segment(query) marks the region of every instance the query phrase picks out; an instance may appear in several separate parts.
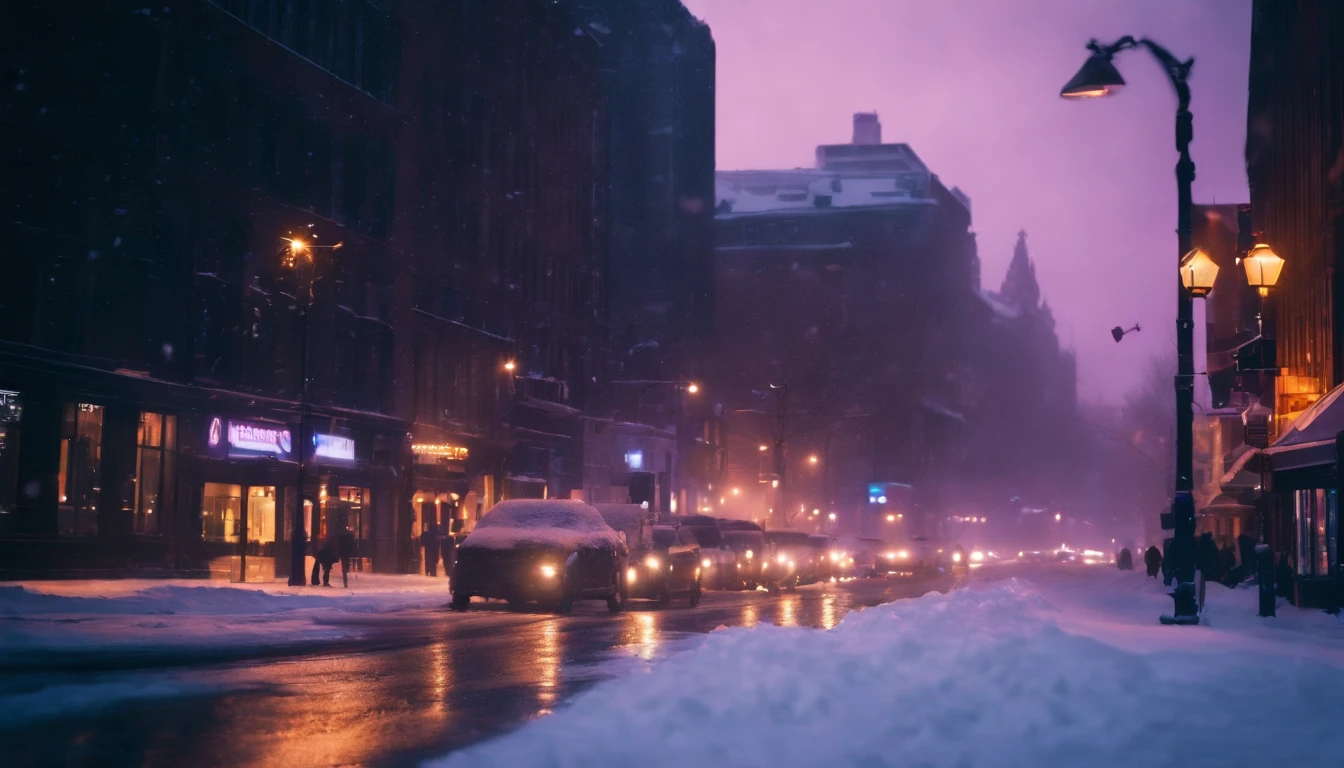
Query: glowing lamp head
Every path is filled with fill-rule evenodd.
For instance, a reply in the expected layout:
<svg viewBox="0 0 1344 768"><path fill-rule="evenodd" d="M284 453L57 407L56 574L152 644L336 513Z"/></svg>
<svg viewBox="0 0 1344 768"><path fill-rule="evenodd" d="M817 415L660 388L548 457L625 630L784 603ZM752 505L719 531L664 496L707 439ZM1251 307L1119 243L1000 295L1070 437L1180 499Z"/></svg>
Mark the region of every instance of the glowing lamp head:
<svg viewBox="0 0 1344 768"><path fill-rule="evenodd" d="M887 522L895 522L896 518L895 514L888 514L886 520L887 518Z"/></svg>
<svg viewBox="0 0 1344 768"><path fill-rule="evenodd" d="M815 455L811 455L807 458L809 463L815 465L819 463L819 457Z"/></svg>
<svg viewBox="0 0 1344 768"><path fill-rule="evenodd" d="M828 514L828 519L833 522L837 519L836 513L833 512Z"/></svg>
<svg viewBox="0 0 1344 768"><path fill-rule="evenodd" d="M504 363L504 370L508 372L512 372L516 370L516 362L512 360L509 360Z"/></svg>
<svg viewBox="0 0 1344 768"><path fill-rule="evenodd" d="M962 554L959 552L954 552L952 555L952 559L954 563L960 563L962 560Z"/></svg>
<svg viewBox="0 0 1344 768"><path fill-rule="evenodd" d="M711 568L712 562L707 558L701 560L701 564L702 568L707 569Z"/></svg>
<svg viewBox="0 0 1344 768"><path fill-rule="evenodd" d="M753 559L755 553L751 549L747 549L744 554L746 559L749 560Z"/></svg>
<svg viewBox="0 0 1344 768"><path fill-rule="evenodd" d="M1248 284L1256 288L1261 296L1267 296L1269 289L1275 286L1279 278L1284 262L1267 244L1256 244L1242 261L1246 274Z"/></svg>
<svg viewBox="0 0 1344 768"><path fill-rule="evenodd" d="M1197 247L1192 249L1183 256L1180 263L1180 276L1182 284L1188 293L1197 298L1207 296L1213 289L1219 268L1203 249Z"/></svg>
<svg viewBox="0 0 1344 768"><path fill-rule="evenodd" d="M1125 85L1125 81L1113 64L1111 55L1095 48L1094 52L1075 75L1060 91L1060 96L1066 99L1077 100L1101 98L1117 94Z"/></svg>
<svg viewBox="0 0 1344 768"><path fill-rule="evenodd" d="M686 386L686 391L690 394L696 394L700 391L700 387L696 383L692 382Z"/></svg>

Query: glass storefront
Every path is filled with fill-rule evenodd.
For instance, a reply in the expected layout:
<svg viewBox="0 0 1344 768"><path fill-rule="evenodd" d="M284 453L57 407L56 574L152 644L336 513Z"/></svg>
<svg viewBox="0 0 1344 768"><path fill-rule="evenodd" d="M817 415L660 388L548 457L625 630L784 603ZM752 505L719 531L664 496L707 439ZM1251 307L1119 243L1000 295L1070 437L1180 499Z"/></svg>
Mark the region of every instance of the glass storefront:
<svg viewBox="0 0 1344 768"><path fill-rule="evenodd" d="M248 490L247 518L248 522L248 549L250 553L269 554L276 539L275 523L276 519L276 488L272 486L251 486Z"/></svg>
<svg viewBox="0 0 1344 768"><path fill-rule="evenodd" d="M204 483L201 517L203 538L207 541L216 542L236 542L240 531L242 515L242 489L240 485L216 483Z"/></svg>
<svg viewBox="0 0 1344 768"><path fill-rule="evenodd" d="M97 535L97 502L100 489L98 485L102 446L103 406L81 403L67 403L63 414L58 477L58 534L68 536Z"/></svg>
<svg viewBox="0 0 1344 768"><path fill-rule="evenodd" d="M1328 576L1338 568L1338 508L1336 490L1318 489L1297 490L1294 494L1296 537L1296 567L1298 575L1310 577Z"/></svg>
<svg viewBox="0 0 1344 768"><path fill-rule="evenodd" d="M22 414L22 398L19 393L0 389L0 533L8 532L15 513L18 500L18 476L19 430Z"/></svg>
<svg viewBox="0 0 1344 768"><path fill-rule="evenodd" d="M134 512L134 530L138 533L157 533L160 529L159 521L165 512L173 509L176 443L176 417L156 413L142 412L137 432L137 451L136 494Z"/></svg>

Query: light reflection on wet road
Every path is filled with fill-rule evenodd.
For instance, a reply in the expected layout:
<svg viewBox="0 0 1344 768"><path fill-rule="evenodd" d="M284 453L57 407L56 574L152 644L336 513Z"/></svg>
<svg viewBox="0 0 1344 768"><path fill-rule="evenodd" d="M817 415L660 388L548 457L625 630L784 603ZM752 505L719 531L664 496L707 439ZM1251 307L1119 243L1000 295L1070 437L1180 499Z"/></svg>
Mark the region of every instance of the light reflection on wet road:
<svg viewBox="0 0 1344 768"><path fill-rule="evenodd" d="M764 593L708 593L697 609L633 604L628 612L611 616L601 602L579 602L572 616L561 618L542 613L518 613L491 603L463 616L437 611L380 619L369 650L164 671L42 676L15 683L36 690L55 685L118 685L130 681L184 694L123 701L107 709L36 722L8 731L0 723L0 765L248 765L293 768L321 765L406 765L444 753L549 712L592 683L661 656L719 626L754 626L760 623L830 629L852 610L949 587L949 582L915 582L892 578L813 586L772 598Z"/></svg>

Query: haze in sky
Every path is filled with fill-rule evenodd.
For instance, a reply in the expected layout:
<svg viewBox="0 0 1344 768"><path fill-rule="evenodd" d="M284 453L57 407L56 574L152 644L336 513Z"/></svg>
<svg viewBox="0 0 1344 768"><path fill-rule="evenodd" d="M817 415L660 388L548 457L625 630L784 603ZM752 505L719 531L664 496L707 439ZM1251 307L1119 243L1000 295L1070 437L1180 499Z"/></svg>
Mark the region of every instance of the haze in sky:
<svg viewBox="0 0 1344 768"><path fill-rule="evenodd" d="M1174 356L1176 221L1174 93L1158 63L1143 49L1122 53L1115 62L1129 84L1117 98L1080 103L1061 100L1057 92L1085 61L1088 38L1110 42L1126 34L1151 37L1180 57L1197 59L1191 76L1196 202L1243 203L1248 197L1243 157L1250 27L1250 0L941 0L934 2L903 0L684 0L688 8L711 26L717 45L717 167L723 169L810 167L815 145L850 141L852 112L876 110L881 116L884 142L907 142L948 186L958 186L971 197L985 288L999 289L1018 231L1025 228L1043 294L1054 309L1061 341L1079 352L1079 399L1117 402L1139 382L1150 358L1164 351ZM1110 327L1138 323L1144 328L1117 345L1109 336Z"/></svg>

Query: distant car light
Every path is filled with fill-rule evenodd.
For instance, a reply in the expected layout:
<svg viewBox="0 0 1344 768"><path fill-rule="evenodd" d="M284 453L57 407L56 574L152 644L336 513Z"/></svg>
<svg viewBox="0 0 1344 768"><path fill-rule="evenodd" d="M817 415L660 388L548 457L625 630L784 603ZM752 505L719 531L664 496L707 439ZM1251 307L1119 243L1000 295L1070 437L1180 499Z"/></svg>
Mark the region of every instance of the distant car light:
<svg viewBox="0 0 1344 768"><path fill-rule="evenodd" d="M954 563L960 563L962 560L962 555L959 551L952 554L952 559Z"/></svg>
<svg viewBox="0 0 1344 768"><path fill-rule="evenodd" d="M555 566L547 564L540 567L540 572L543 577L548 579L556 577L557 571Z"/></svg>
<svg viewBox="0 0 1344 768"><path fill-rule="evenodd" d="M701 561L701 566L705 569L709 569L712 565L711 561L707 557Z"/></svg>
<svg viewBox="0 0 1344 768"><path fill-rule="evenodd" d="M985 554L980 551L973 551L970 556L970 559L975 562L982 562L985 558Z"/></svg>
<svg viewBox="0 0 1344 768"><path fill-rule="evenodd" d="M751 549L747 549L744 554L746 559L750 560L754 558L754 553Z"/></svg>
<svg viewBox="0 0 1344 768"><path fill-rule="evenodd" d="M627 584L632 584L636 582L637 572L635 568L632 567L627 569L626 574L626 578Z"/></svg>
<svg viewBox="0 0 1344 768"><path fill-rule="evenodd" d="M777 556L777 563L782 564L788 562L788 558L782 554Z"/></svg>
<svg viewBox="0 0 1344 768"><path fill-rule="evenodd" d="M829 557L832 562L838 562L840 558L840 553L834 552L829 553Z"/></svg>
<svg viewBox="0 0 1344 768"><path fill-rule="evenodd" d="M902 549L897 552L897 557L902 560L909 559L911 553L907 550Z"/></svg>
<svg viewBox="0 0 1344 768"><path fill-rule="evenodd" d="M658 558L654 556L648 556L644 561L645 566L652 571L656 571L660 568L661 564Z"/></svg>
<svg viewBox="0 0 1344 768"><path fill-rule="evenodd" d="M887 551L889 552L884 553L884 557L889 560L893 560L897 558L897 552Z"/></svg>

